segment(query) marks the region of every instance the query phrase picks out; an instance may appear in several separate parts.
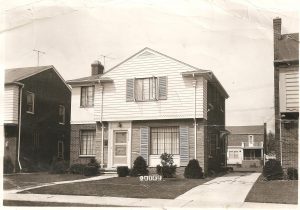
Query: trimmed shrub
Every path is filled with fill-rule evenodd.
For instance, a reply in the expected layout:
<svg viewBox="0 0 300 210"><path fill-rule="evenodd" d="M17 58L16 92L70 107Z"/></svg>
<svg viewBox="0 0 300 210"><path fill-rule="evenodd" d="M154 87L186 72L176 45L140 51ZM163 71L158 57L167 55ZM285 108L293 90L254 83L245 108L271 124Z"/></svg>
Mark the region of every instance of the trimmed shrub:
<svg viewBox="0 0 300 210"><path fill-rule="evenodd" d="M8 174L13 173L14 167L14 166L10 157L4 157L4 166L3 164L4 168L3 167L4 171L4 174Z"/></svg>
<svg viewBox="0 0 300 210"><path fill-rule="evenodd" d="M149 172L147 168L147 164L145 160L142 156L138 156L134 162L133 167L130 173L130 176L134 176L135 177L143 175L148 175Z"/></svg>
<svg viewBox="0 0 300 210"><path fill-rule="evenodd" d="M119 177L125 177L129 175L129 168L126 166L121 166L117 167L117 173Z"/></svg>
<svg viewBox="0 0 300 210"><path fill-rule="evenodd" d="M100 168L100 164L98 162L95 158L91 158L89 164L88 162L87 166L93 166L97 168L98 170Z"/></svg>
<svg viewBox="0 0 300 210"><path fill-rule="evenodd" d="M296 168L291 167L290 166L287 170L288 179L291 180L298 180L298 172Z"/></svg>
<svg viewBox="0 0 300 210"><path fill-rule="evenodd" d="M184 177L190 179L198 179L203 178L203 173L202 169L199 164L198 160L194 159L190 160L186 168L185 169L184 173Z"/></svg>
<svg viewBox="0 0 300 210"><path fill-rule="evenodd" d="M69 168L69 172L73 174L84 174L84 170L85 166L84 164L74 164Z"/></svg>
<svg viewBox="0 0 300 210"><path fill-rule="evenodd" d="M99 171L100 165L96 159L95 158L91 158L89 163L85 166L84 171L84 175L87 176L95 176L99 174Z"/></svg>
<svg viewBox="0 0 300 210"><path fill-rule="evenodd" d="M85 166L84 171L84 175L87 176L95 176L99 174L99 171L97 167L93 166Z"/></svg>
<svg viewBox="0 0 300 210"><path fill-rule="evenodd" d="M156 170L157 174L161 175L164 178L171 178L175 177L176 171L176 165L164 166L157 165Z"/></svg>
<svg viewBox="0 0 300 210"><path fill-rule="evenodd" d="M263 173L264 177L268 180L279 180L283 179L283 169L282 169L280 161L273 159L271 159L266 162L264 167L263 168Z"/></svg>
<svg viewBox="0 0 300 210"><path fill-rule="evenodd" d="M172 154L164 153L160 156L161 161L161 165L157 165L156 170L157 174L161 175L164 178L171 178L175 177L176 171L176 165L173 165L174 161L173 160L173 156Z"/></svg>
<svg viewBox="0 0 300 210"><path fill-rule="evenodd" d="M67 165L65 161L61 159L56 159L58 160L54 160L51 165L50 169L50 173L53 174L62 174L66 173L67 167Z"/></svg>

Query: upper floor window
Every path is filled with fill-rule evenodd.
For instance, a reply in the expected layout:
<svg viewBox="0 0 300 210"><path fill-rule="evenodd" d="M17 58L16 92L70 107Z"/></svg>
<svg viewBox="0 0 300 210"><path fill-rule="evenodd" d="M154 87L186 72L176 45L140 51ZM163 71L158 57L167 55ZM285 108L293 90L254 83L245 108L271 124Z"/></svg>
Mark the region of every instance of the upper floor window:
<svg viewBox="0 0 300 210"><path fill-rule="evenodd" d="M144 101L155 100L157 97L157 79L156 77L153 77L149 78L135 79L135 89L134 91L135 95L135 99L138 101Z"/></svg>
<svg viewBox="0 0 300 210"><path fill-rule="evenodd" d="M27 99L26 106L27 104L26 111L28 113L34 114L34 105L35 97L34 93L30 92L27 92Z"/></svg>
<svg viewBox="0 0 300 210"><path fill-rule="evenodd" d="M248 137L249 145L253 145L254 139L253 135L249 135Z"/></svg>
<svg viewBox="0 0 300 210"><path fill-rule="evenodd" d="M59 105L59 123L61 124L65 124L65 107L63 105Z"/></svg>
<svg viewBox="0 0 300 210"><path fill-rule="evenodd" d="M81 107L93 107L94 105L94 86L84 86L86 87L81 87Z"/></svg>
<svg viewBox="0 0 300 210"><path fill-rule="evenodd" d="M166 75L161 77L155 77L141 78L127 79L126 84L126 101L141 101L162 100L166 100L167 98L167 79Z"/></svg>

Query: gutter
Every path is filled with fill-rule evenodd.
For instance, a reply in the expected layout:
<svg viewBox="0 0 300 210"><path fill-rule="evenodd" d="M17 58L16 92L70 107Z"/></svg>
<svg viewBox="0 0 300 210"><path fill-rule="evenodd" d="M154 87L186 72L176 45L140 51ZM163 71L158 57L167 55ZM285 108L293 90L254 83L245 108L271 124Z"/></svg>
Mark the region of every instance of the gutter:
<svg viewBox="0 0 300 210"><path fill-rule="evenodd" d="M101 85L101 81L99 78L98 83L100 84L101 90L101 109L100 114L101 114L100 118L101 128L101 137L102 141L101 148L101 168L103 168L104 164L104 126L102 118L103 120L103 97L104 87L105 86Z"/></svg>
<svg viewBox="0 0 300 210"><path fill-rule="evenodd" d="M20 150L21 144L20 146L21 132L21 125L22 109L22 99L23 93L22 91L24 87L24 84L19 83L22 85L20 85L19 100L19 121L18 125L19 123L18 134L18 144L17 159L19 166L20 172L22 169L22 167L20 161Z"/></svg>

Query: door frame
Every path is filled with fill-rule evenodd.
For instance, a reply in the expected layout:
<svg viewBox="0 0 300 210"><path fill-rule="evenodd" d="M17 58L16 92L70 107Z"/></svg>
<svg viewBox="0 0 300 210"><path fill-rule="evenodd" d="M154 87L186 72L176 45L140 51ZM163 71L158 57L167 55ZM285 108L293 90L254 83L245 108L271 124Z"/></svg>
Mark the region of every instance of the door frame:
<svg viewBox="0 0 300 210"><path fill-rule="evenodd" d="M108 149L107 153L108 157L107 162L107 167L110 168L115 168L118 166L129 166L127 167L131 168L131 152L132 132L132 122L130 121L121 121L119 122L108 122ZM127 143L127 159L126 164L116 164L115 166L114 162L113 157L114 159L114 151L113 153L114 145L114 132L116 131L127 131L127 138L128 136ZM120 128L119 126L121 122L122 126Z"/></svg>

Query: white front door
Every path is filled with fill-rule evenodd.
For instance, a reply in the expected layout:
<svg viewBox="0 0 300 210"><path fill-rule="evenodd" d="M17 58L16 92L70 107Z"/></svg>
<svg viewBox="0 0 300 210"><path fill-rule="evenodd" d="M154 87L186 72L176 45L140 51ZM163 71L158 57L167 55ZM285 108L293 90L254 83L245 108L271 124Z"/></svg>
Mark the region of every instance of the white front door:
<svg viewBox="0 0 300 210"><path fill-rule="evenodd" d="M128 132L127 130L114 130L113 133L113 152L112 150L113 156L113 166L123 165L127 165L127 156L128 158L127 150Z"/></svg>

